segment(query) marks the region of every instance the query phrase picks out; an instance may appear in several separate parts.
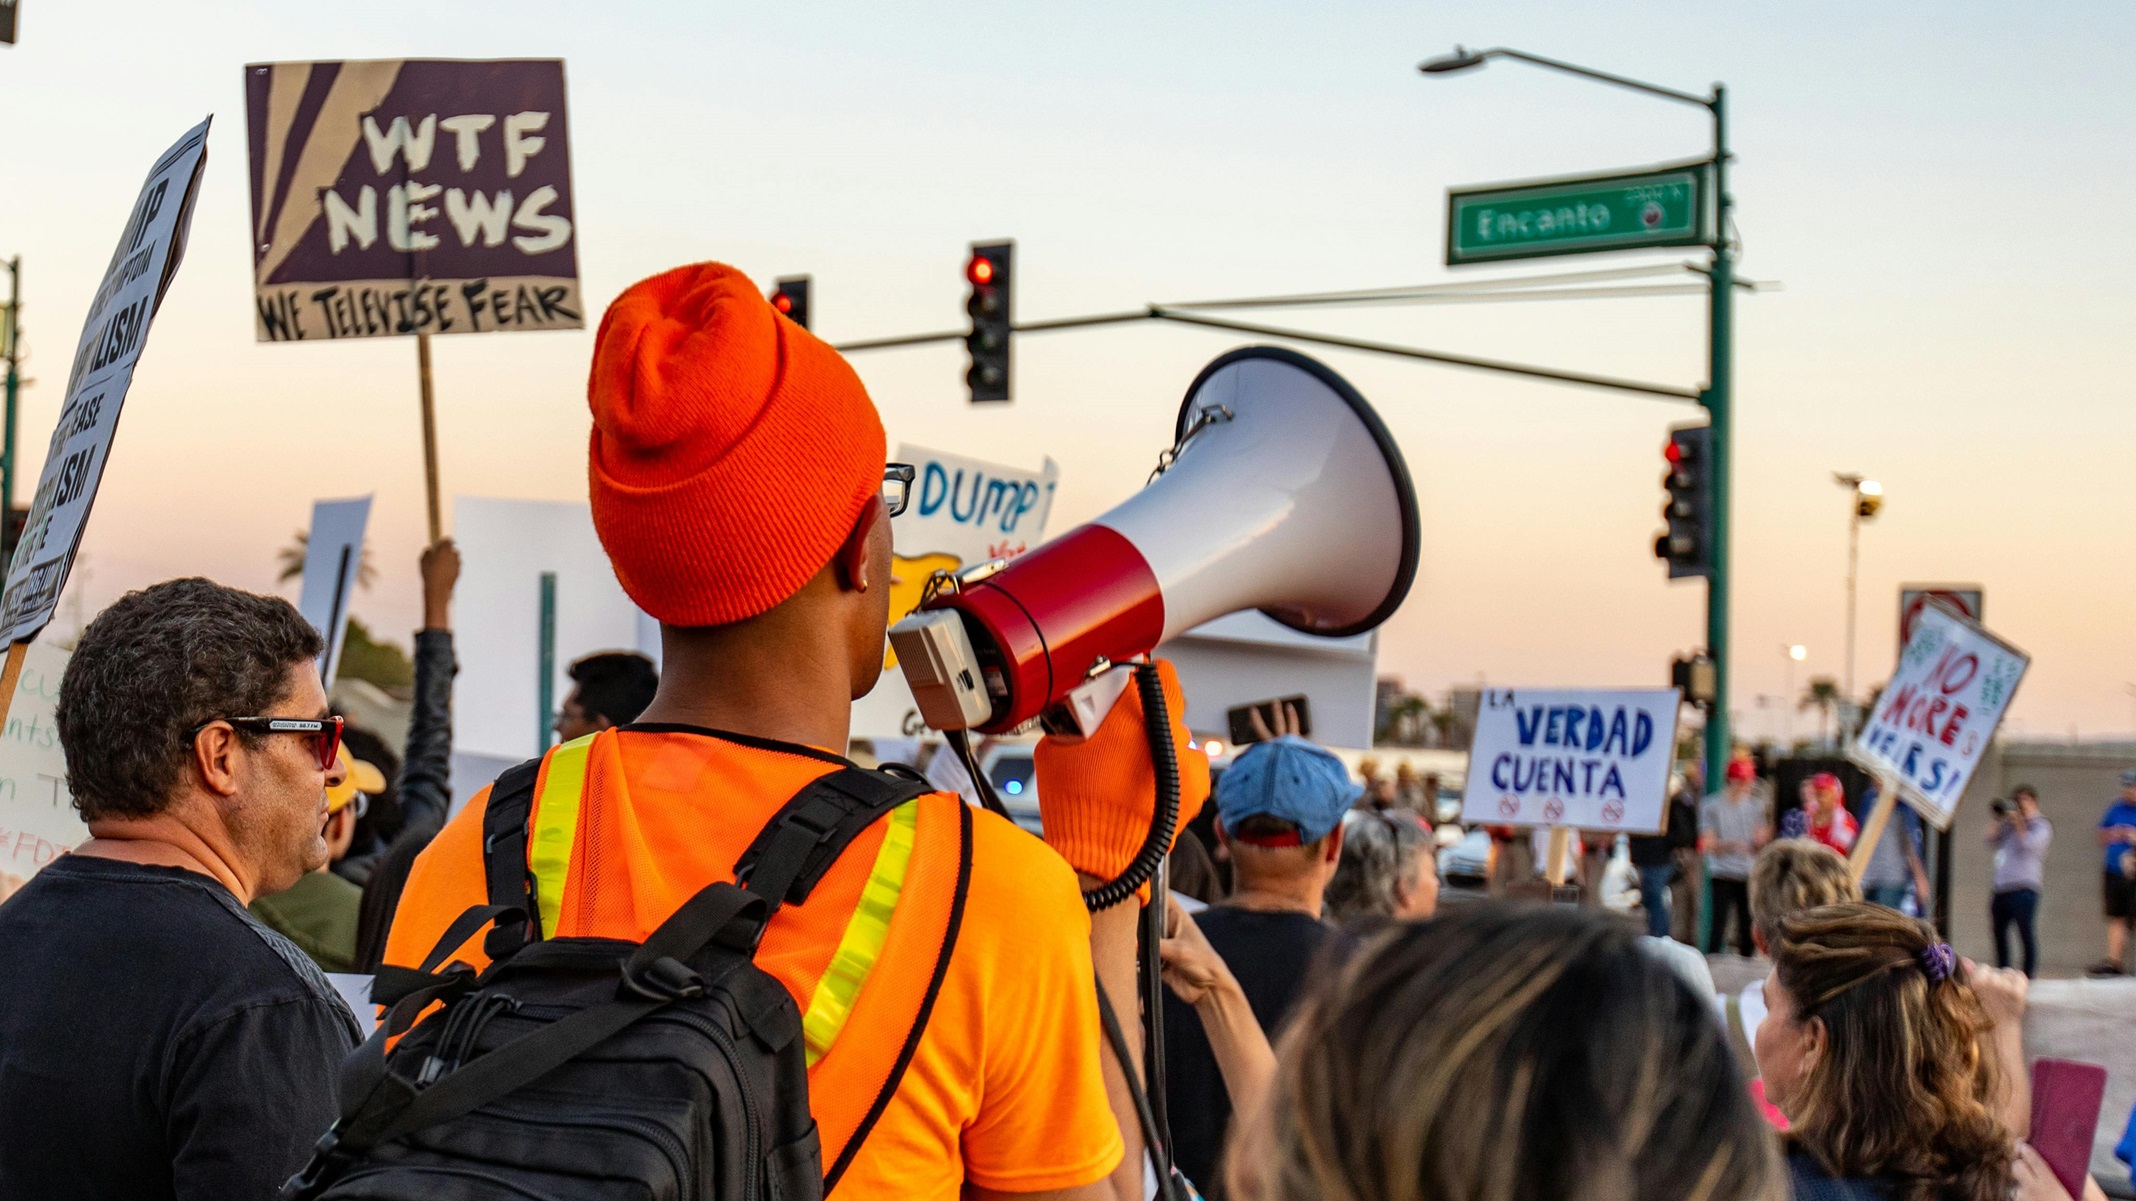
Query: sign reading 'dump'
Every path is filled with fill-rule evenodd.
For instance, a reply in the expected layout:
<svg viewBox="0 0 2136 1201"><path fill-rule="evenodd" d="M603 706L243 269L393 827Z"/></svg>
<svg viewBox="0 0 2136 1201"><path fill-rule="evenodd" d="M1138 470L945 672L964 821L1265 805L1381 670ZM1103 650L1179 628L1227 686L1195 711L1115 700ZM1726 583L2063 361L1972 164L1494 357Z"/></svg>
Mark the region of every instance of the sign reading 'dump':
<svg viewBox="0 0 2136 1201"><path fill-rule="evenodd" d="M1564 826L1598 830L1658 831L1674 752L1679 695L1676 689L1594 690L1486 690L1480 700L1463 797L1462 822L1482 824Z"/></svg>
<svg viewBox="0 0 2136 1201"><path fill-rule="evenodd" d="M582 327L562 60L377 60L254 64L246 67L257 339L268 342Z"/></svg>
<svg viewBox="0 0 2136 1201"><path fill-rule="evenodd" d="M1446 261L1450 265L1624 249L1711 244L1706 163L1637 173L1582 177L1449 190Z"/></svg>

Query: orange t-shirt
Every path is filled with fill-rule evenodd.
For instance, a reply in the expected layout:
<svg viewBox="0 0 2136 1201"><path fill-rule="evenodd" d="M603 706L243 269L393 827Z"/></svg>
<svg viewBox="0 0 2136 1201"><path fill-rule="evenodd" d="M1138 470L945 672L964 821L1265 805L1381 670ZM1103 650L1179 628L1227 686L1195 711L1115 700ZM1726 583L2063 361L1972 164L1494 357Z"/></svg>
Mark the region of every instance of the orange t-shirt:
<svg viewBox="0 0 2136 1201"><path fill-rule="evenodd" d="M1089 923L1073 870L1039 840L989 812L972 812L972 870L959 937L926 1028L897 1089L839 1183L842 1197L958 1198L963 1182L1003 1192L1034 1192L1082 1186L1107 1176L1124 1152L1101 1076ZM604 734L591 748L572 864L554 934L641 940L688 897L713 880L732 880L732 865L786 800L845 761L811 748L667 726ZM924 930L931 907L900 903L880 957L838 1039L810 1070L812 1105L826 1129L825 1169L837 1153L826 1110L866 1108L882 1081L883 1046L901 1047L940 946L940 917ZM449 824L414 865L388 940L387 963L419 965L454 918L486 899L481 844L486 788ZM806 1008L852 913L883 838L885 818L857 837L804 904L784 906L767 931L755 960ZM957 867L914 855L905 889L953 887ZM926 824L955 808L921 807L920 848L935 835ZM479 938L455 957L481 966Z"/></svg>

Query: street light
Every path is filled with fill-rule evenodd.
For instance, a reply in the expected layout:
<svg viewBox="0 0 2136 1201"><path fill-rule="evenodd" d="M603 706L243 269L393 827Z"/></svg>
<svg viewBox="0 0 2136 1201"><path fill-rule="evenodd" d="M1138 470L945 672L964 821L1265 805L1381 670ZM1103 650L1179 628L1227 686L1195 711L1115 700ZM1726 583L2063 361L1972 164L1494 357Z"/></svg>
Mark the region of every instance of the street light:
<svg viewBox="0 0 2136 1201"><path fill-rule="evenodd" d="M1726 88L1717 82L1705 97L1505 47L1471 50L1457 45L1452 53L1419 63L1419 71L1428 75L1451 74L1479 67L1494 58L1510 59L1707 109L1713 124L1712 180L1715 197L1715 243L1707 273L1709 288L1709 381L1699 400L1709 413L1712 454L1710 471L1712 544L1708 582L1707 645L1713 664L1716 701L1706 716L1705 757L1708 782L1719 781L1732 749L1728 728L1729 646L1728 631L1732 449L1732 311L1735 249L1729 240L1732 200L1727 187Z"/></svg>
<svg viewBox="0 0 2136 1201"><path fill-rule="evenodd" d="M1849 520L1849 550L1847 580L1846 645L1844 683L1844 703L1851 708L1854 703L1858 549L1860 524L1875 517L1883 504L1883 490L1881 484L1856 474L1834 472L1834 482L1850 490L1852 501Z"/></svg>
<svg viewBox="0 0 2136 1201"><path fill-rule="evenodd" d="M1795 665L1805 660L1807 655L1807 648L1800 644L1784 644L1781 649L1787 660L1786 669L1787 686L1783 698L1785 740L1789 748L1793 748L1793 715L1796 705L1795 678Z"/></svg>

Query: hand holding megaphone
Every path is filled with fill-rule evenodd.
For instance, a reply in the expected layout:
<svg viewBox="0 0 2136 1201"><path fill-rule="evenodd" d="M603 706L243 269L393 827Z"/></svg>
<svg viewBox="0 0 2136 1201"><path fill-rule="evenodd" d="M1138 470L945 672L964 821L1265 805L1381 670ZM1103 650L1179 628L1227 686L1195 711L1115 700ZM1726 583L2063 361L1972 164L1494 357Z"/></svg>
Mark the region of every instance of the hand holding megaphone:
<svg viewBox="0 0 2136 1201"><path fill-rule="evenodd" d="M1413 488L1401 452L1371 406L1340 376L1312 358L1281 348L1257 345L1228 352L1205 368L1190 387L1175 425L1175 440L1150 484L1112 511L1006 564L987 564L939 592L889 634L926 724L938 729L1005 733L1054 707L1078 731L1096 732L1127 685L1128 672L1109 670L1208 620L1251 608L1308 635L1344 637L1374 629L1396 610L1411 587L1418 559L1418 522Z"/></svg>
<svg viewBox="0 0 2136 1201"><path fill-rule="evenodd" d="M1049 734L1037 746L1034 765L1045 841L1083 875L1099 882L1122 878L1148 841L1158 802L1157 776L1146 737L1146 717L1140 697L1131 688L1088 736ZM1193 747L1184 719L1185 702L1172 664L1159 660L1154 666L1160 680L1178 782L1177 816L1159 851L1167 854L1180 833L1199 812L1211 789L1208 757ZM1135 894L1145 901L1149 893L1146 883Z"/></svg>

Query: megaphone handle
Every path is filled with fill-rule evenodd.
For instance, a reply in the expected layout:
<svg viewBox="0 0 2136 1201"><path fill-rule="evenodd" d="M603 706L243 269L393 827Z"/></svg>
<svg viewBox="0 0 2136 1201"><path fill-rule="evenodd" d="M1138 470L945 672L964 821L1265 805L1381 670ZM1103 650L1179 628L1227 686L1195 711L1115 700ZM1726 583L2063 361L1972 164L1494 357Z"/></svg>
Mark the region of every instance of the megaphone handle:
<svg viewBox="0 0 2136 1201"><path fill-rule="evenodd" d="M1087 908L1093 911L1107 909L1132 897L1155 873L1169 851L1177 824L1180 799L1180 776L1176 747L1171 736L1168 710L1159 671L1152 661L1135 665L1135 683L1141 700L1155 780L1155 800L1150 831L1141 849L1119 877L1083 894Z"/></svg>

